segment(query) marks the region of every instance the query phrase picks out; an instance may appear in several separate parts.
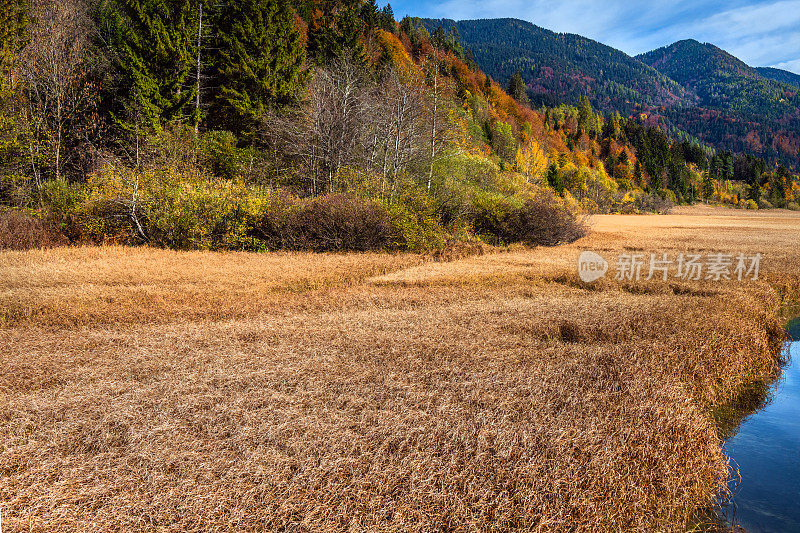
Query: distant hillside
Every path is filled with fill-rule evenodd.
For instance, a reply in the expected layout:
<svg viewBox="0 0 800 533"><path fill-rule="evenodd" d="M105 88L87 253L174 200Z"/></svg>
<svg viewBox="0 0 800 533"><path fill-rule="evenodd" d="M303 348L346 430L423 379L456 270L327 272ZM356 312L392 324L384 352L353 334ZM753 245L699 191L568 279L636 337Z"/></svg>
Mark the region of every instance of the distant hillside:
<svg viewBox="0 0 800 533"><path fill-rule="evenodd" d="M702 43L692 39L688 39L636 56L643 62L657 69L672 79L684 85L691 85L702 81L713 75L724 73L760 79L761 75L755 70L737 58L712 44Z"/></svg>
<svg viewBox="0 0 800 533"><path fill-rule="evenodd" d="M753 68L725 51L711 44L690 40L684 40L638 56L640 60L680 83L698 97L698 108L667 109L665 115L679 128L714 146L739 152L747 152L778 161L796 169L800 166L800 96L798 87L765 77L760 69ZM792 73L771 69L768 73L773 75L783 73L791 80Z"/></svg>
<svg viewBox="0 0 800 533"><path fill-rule="evenodd" d="M744 114L747 119L759 121L763 116L777 121L800 110L800 97L797 93L797 88L766 78L754 68L714 45L693 40L683 40L636 57L642 61L663 73L697 95L701 106L728 110Z"/></svg>
<svg viewBox="0 0 800 533"><path fill-rule="evenodd" d="M439 27L457 29L463 46L470 51L479 67L503 86L518 69L526 85L533 106L577 103L582 95L588 96L592 105L606 113L618 111L624 115L645 117L648 124L661 124L674 134L691 136L718 149L751 154L784 164L795 169L800 168L800 96L797 83L800 77L777 69L756 69L718 47L693 40L686 40L634 57L606 45L578 35L556 33L517 19L498 19L463 21L422 19L429 32Z"/></svg>
<svg viewBox="0 0 800 533"><path fill-rule="evenodd" d="M572 34L558 34L524 21L513 19L498 19L463 21L423 19L423 23L430 32L441 26L447 30L454 26L458 31L464 45L470 49L476 62L491 77L503 84L519 69L528 87L533 104L553 105L562 102L577 102L581 95L587 95L594 106L606 111L617 110L632 112L642 104L650 106L673 106L691 102L691 94L682 87L654 69L616 49L584 37Z"/></svg>
<svg viewBox="0 0 800 533"><path fill-rule="evenodd" d="M771 67L758 67L756 69L763 77L800 88L800 75L784 70Z"/></svg>

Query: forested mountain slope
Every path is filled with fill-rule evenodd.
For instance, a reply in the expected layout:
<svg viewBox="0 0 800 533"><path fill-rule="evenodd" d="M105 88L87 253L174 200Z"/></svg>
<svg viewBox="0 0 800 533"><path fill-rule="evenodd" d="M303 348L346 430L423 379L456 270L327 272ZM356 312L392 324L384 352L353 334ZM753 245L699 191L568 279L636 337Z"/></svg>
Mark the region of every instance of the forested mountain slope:
<svg viewBox="0 0 800 533"><path fill-rule="evenodd" d="M694 138L717 149L752 154L796 169L800 168L800 99L796 83L800 76L775 69L756 69L714 45L686 40L634 57L598 42L574 34L559 34L520 20L506 19L457 21L446 20L423 20L429 30L439 26L458 30L463 47L470 50L478 66L503 85L519 70L532 105L552 105L557 102L576 103L585 94L594 106L607 114L616 111L626 116L639 116L647 125L660 125L673 136Z"/></svg>
<svg viewBox="0 0 800 533"><path fill-rule="evenodd" d="M476 62L491 77L503 83L516 71L520 71L529 87L533 103L550 105L564 101L576 102L581 95L587 95L594 106L606 111L617 110L631 112L643 104L655 106L669 106L691 102L691 94L672 80L625 53L593 40L574 34L559 34L524 21L513 19L494 19L462 21L428 19L423 21L430 32L440 25L445 29L456 28L465 46L471 51Z"/></svg>
<svg viewBox="0 0 800 533"><path fill-rule="evenodd" d="M763 77L800 88L800 75L781 69L770 67L758 67L756 69Z"/></svg>
<svg viewBox="0 0 800 533"><path fill-rule="evenodd" d="M700 106L723 109L740 113L747 118L757 120L763 117L773 120L788 118L800 108L800 100L796 88L764 77L761 73L725 51L711 44L690 40L683 40L636 57L679 83L698 96Z"/></svg>

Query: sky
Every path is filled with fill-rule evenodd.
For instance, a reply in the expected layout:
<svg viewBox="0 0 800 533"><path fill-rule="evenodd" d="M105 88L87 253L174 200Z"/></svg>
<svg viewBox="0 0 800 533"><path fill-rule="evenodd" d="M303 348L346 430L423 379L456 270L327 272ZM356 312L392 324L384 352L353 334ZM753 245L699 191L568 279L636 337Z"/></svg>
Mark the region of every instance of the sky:
<svg viewBox="0 0 800 533"><path fill-rule="evenodd" d="M634 55L660 47L682 39L691 38L716 45L753 66L773 66L800 74L800 0L734 0L730 1L690 0L661 1L615 0L393 0L391 4L397 20L406 15L433 18L467 19L512 17L526 20L552 31L581 34Z"/></svg>

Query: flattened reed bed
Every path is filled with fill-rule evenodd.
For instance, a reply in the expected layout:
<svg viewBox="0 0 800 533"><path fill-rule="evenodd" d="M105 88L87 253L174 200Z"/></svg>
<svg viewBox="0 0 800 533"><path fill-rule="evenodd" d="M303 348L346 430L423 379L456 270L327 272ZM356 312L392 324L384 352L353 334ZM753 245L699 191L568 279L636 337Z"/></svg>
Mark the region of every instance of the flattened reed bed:
<svg viewBox="0 0 800 533"><path fill-rule="evenodd" d="M655 283L633 291L609 279L593 291L568 282L579 250L601 246L614 254L627 244L649 250L670 241L661 217L599 219L591 236L571 246L468 258L451 263L416 266L414 257L193 254L128 249L30 252L24 270L17 256L0 255L0 271L12 272L14 281L0 290L34 300L57 281L63 292L48 311L0 331L0 502L7 531L511 531L679 531L697 508L706 506L724 490L728 469L708 407L732 397L741 384L775 374L781 323L774 311L797 293L797 260L783 231L800 230L800 220L789 218L771 230L756 219L751 230L743 213L741 234L713 243L713 223L703 226L691 214L672 217L675 250L692 238L696 245L727 249L771 236L769 282L714 286L679 283L667 289ZM141 286L150 299L160 289L160 299L137 321L138 300L117 287ZM302 275L321 288L282 293L266 289L269 283L290 283ZM102 281L102 288L85 296L86 279ZM99 305L106 320L91 326ZM76 270L95 256L94 270ZM187 283L195 288L194 299L183 296ZM237 312L217 315L217 306ZM242 300L262 298L255 307Z"/></svg>

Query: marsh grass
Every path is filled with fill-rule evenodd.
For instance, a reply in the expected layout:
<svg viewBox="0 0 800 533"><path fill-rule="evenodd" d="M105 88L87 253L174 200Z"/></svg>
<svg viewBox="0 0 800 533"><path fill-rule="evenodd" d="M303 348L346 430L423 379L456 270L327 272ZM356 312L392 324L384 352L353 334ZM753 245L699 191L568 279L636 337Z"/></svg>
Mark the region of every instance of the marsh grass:
<svg viewBox="0 0 800 533"><path fill-rule="evenodd" d="M408 255L355 255L179 253L137 248L74 248L0 254L2 309L16 313L0 331L0 497L6 531L46 531L672 531L685 529L698 510L723 497L729 472L710 409L735 397L744 384L777 375L783 332L777 309L798 297L797 216L690 211L662 217L596 217L591 235L572 245L472 255L445 263ZM588 288L576 281L575 262L581 249L618 253L627 246L655 252L689 249L760 251L766 257L763 280L756 283L619 283L609 279Z"/></svg>

